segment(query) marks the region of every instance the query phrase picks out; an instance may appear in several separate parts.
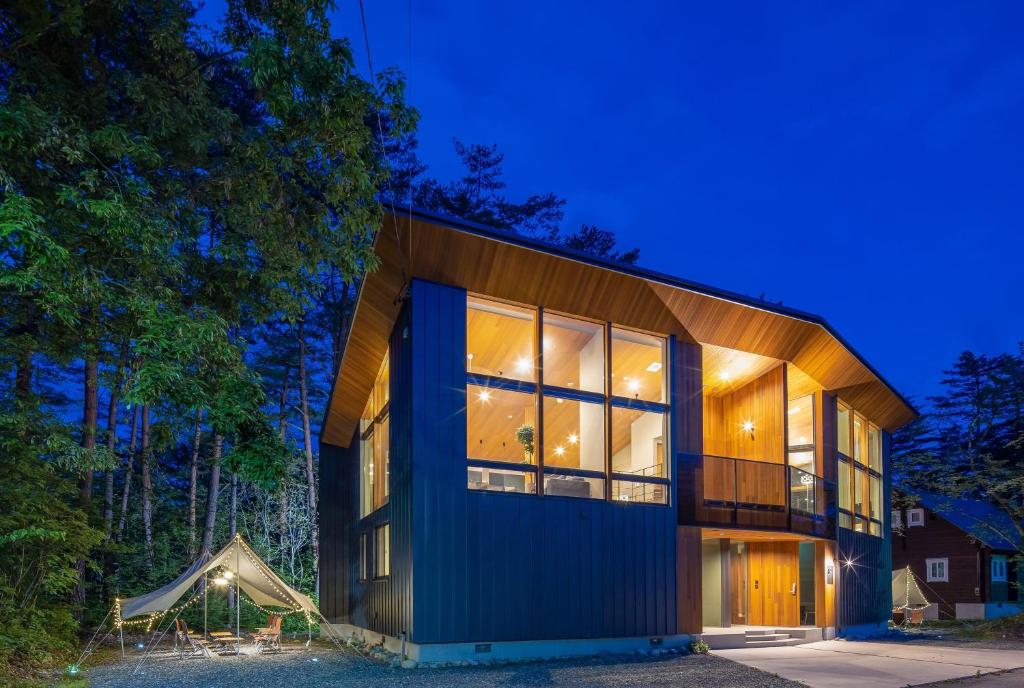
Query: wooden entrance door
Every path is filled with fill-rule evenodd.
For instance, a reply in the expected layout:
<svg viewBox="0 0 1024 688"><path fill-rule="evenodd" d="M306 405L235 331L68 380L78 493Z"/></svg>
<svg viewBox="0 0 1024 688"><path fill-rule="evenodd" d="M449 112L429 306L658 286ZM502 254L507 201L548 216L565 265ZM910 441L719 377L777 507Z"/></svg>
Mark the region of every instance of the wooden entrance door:
<svg viewBox="0 0 1024 688"><path fill-rule="evenodd" d="M747 623L754 625L777 626L799 626L799 557L798 542L748 542L748 599L749 613Z"/></svg>

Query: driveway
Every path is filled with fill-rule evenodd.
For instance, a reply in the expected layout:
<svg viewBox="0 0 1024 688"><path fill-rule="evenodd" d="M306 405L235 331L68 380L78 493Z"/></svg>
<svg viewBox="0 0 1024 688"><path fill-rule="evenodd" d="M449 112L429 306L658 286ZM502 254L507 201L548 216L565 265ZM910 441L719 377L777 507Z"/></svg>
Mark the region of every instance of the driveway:
<svg viewBox="0 0 1024 688"><path fill-rule="evenodd" d="M1024 667L1024 650L1001 650L954 647L925 643L832 640L788 647L718 650L713 654L816 688L897 688Z"/></svg>

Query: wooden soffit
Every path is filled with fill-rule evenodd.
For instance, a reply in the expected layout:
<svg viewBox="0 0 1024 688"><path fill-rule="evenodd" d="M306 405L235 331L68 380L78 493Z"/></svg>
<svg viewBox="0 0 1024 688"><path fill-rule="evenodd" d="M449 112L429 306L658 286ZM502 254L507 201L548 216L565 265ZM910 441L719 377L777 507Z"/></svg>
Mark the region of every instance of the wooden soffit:
<svg viewBox="0 0 1024 688"><path fill-rule="evenodd" d="M399 313L401 296L409 280L416 278L464 288L469 292L524 304L539 305L546 309L676 337L687 342L695 341L645 279L632 275L476 233L462 231L414 217L399 217L397 224L389 214L374 246L380 261L379 268L365 277L322 431L321 441L347 448L388 345L388 338Z"/></svg>
<svg viewBox="0 0 1024 688"><path fill-rule="evenodd" d="M364 278L338 375L335 379L320 440L347 448L388 345L388 337L398 317L402 295L411 279L417 278L460 287L471 292L663 334L671 334L684 341L712 344L792 362L884 428L892 431L915 417L915 411L817 318L753 305L710 288L706 291L670 277L601 261L479 226L415 213L411 216L386 216L374 246L381 265Z"/></svg>

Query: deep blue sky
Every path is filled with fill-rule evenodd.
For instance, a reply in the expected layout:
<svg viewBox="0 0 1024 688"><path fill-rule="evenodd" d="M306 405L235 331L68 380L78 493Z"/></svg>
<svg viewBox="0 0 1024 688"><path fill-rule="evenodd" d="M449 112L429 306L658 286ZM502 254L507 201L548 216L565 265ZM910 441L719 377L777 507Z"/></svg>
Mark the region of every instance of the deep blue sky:
<svg viewBox="0 0 1024 688"><path fill-rule="evenodd" d="M505 172L512 197L550 190L567 199L566 227L592 222L616 231L624 244L641 248L641 265L822 314L904 394L923 395L937 391L939 374L965 348L992 353L1012 350L1024 336L1022 215L1024 147L1024 2L665 2L453 2L367 0L367 18L375 68L398 65L409 77L408 99L421 111L420 154L432 175L445 180L460 173L450 139L497 145L506 155ZM334 30L352 40L361 69L366 67L357 1L339 1Z"/></svg>

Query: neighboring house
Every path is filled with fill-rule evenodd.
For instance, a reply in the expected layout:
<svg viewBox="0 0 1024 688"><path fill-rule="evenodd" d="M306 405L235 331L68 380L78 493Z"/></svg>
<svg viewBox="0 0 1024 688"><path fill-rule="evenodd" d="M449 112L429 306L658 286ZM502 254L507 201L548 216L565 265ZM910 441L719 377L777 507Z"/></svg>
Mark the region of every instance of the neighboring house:
<svg viewBox="0 0 1024 688"><path fill-rule="evenodd" d="M1014 560L1021 548L1020 537L1008 515L989 503L970 499L952 498L932 493L916 494L913 507L893 511L891 515L893 534L893 568L902 568L909 565L925 595L934 604L928 611L936 618L976 619L997 617L1020 612L1017 567Z"/></svg>
<svg viewBox="0 0 1024 688"><path fill-rule="evenodd" d="M387 218L374 246L381 263L363 282L323 426L320 448L320 609L339 628L422 660L546 656L677 645L721 627L811 627L819 637L884 630L891 608L889 433L915 417L913 409L818 316L461 221L415 213ZM835 290L843 275L810 271L808 279L828 279Z"/></svg>

